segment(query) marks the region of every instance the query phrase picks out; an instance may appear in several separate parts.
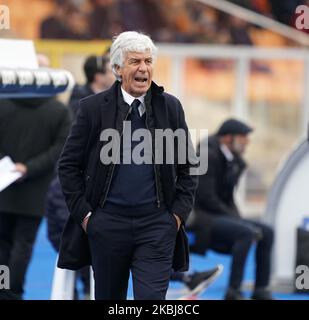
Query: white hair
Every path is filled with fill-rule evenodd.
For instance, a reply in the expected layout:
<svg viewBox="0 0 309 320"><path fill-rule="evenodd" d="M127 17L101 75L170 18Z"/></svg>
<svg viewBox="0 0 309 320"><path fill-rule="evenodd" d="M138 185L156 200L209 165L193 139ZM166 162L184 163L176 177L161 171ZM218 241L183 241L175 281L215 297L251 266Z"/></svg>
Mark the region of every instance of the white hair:
<svg viewBox="0 0 309 320"><path fill-rule="evenodd" d="M125 54L129 52L134 52L143 53L147 51L150 51L153 61L155 61L157 54L157 48L154 44L150 37L142 33L134 31L127 31L123 32L114 38L112 45L110 49L110 61L114 75L116 76L117 80L122 81L116 71L116 66L122 67L125 59Z"/></svg>

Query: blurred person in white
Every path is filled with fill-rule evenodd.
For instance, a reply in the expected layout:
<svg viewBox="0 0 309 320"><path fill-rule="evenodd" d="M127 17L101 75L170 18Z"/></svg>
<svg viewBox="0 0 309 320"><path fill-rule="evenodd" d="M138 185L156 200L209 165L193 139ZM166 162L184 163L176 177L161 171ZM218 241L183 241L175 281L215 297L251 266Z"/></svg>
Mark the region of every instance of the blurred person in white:
<svg viewBox="0 0 309 320"><path fill-rule="evenodd" d="M70 125L70 118L68 109L53 97L45 97L43 98L22 98L0 99L0 157L9 156L15 164L15 170L22 174L21 178L0 193L0 265L7 265L10 270L10 289L0 290L0 300L15 300L23 298L25 276L31 258L33 246L40 223L44 214L44 206L45 198L49 184L52 178L56 163L68 133ZM48 67L48 57L39 55L38 62L40 66Z"/></svg>

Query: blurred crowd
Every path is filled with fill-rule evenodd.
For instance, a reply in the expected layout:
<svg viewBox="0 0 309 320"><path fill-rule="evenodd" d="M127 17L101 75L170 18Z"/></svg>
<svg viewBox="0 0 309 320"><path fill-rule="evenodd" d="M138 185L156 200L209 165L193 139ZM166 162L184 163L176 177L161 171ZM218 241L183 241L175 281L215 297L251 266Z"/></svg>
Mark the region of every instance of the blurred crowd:
<svg viewBox="0 0 309 320"><path fill-rule="evenodd" d="M54 0L54 11L40 23L40 38L85 40L98 39L109 39L113 36L127 30L138 30L148 34L156 41L165 42L206 43L239 44L251 45L252 41L249 30L253 26L242 20L214 9L198 1L177 0L65 0ZM305 2L300 0L230 0L234 3L275 19L286 24L293 24L296 6Z"/></svg>

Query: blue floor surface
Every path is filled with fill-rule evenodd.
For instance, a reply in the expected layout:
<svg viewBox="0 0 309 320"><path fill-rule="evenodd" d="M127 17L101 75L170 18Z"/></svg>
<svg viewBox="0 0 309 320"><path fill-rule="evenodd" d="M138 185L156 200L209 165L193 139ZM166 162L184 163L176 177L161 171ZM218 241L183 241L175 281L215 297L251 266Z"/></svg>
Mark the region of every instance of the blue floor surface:
<svg viewBox="0 0 309 320"><path fill-rule="evenodd" d="M47 238L47 234L46 221L44 220L40 228L36 241L31 262L29 268L26 279L24 298L28 300L49 300L51 292L53 274L57 255L51 246ZM212 300L222 299L228 281L229 267L231 260L229 256L217 254L213 252L209 252L205 257L192 254L191 257L191 271L198 271L211 268L217 265L218 263L223 264L224 268L223 272L219 278L209 287L201 297L201 299ZM254 278L254 250L251 250L247 261L244 281L252 282ZM292 293L288 294L284 293L274 293L274 298L282 300L309 300L309 294L296 294ZM173 290L182 288L182 284L175 282L171 282L170 287ZM132 285L130 280L128 295L130 299L132 296ZM245 296L249 297L249 292L245 292Z"/></svg>

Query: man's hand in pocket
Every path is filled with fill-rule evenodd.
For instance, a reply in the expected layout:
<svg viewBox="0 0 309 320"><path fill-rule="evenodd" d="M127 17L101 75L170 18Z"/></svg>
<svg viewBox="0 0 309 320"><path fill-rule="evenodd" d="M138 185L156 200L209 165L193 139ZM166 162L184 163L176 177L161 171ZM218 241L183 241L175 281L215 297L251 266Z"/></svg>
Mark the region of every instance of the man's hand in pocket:
<svg viewBox="0 0 309 320"><path fill-rule="evenodd" d="M90 213L88 213L86 217L84 219L82 223L82 227L85 232L87 233L87 227L89 219L91 215L91 211Z"/></svg>
<svg viewBox="0 0 309 320"><path fill-rule="evenodd" d="M182 222L181 221L181 220L178 216L177 214L173 214L177 222L177 230L179 230Z"/></svg>

